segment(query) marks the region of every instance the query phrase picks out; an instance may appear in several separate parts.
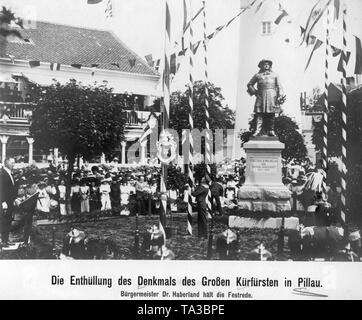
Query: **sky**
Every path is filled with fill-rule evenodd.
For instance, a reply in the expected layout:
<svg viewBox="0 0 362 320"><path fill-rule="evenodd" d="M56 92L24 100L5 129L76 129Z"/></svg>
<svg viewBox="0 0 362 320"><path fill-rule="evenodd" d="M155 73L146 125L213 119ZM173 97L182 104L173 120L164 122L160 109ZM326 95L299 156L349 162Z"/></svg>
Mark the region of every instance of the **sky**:
<svg viewBox="0 0 362 320"><path fill-rule="evenodd" d="M104 0L100 3L89 5L86 0L2 0L1 4L11 8L20 16L24 16L39 20L84 27L102 29L110 29L130 48L142 57L151 53L155 59L162 56L165 35L164 30L165 0L113 0L113 18L106 19L104 11L108 0ZM222 88L222 92L225 98L225 104L234 109L236 105L237 93L238 70L239 44L239 19L236 19L229 27L223 30L213 39L209 42L208 51L208 71L209 81ZM239 12L241 3L246 4L251 0L206 0L206 27L207 34L213 32L215 28L226 23ZM172 26L171 32L172 44L180 39L183 15L182 6L182 0L169 0L170 5ZM287 9L290 16L295 22L305 23L310 8L315 4L317 0L303 0L305 10L300 10L300 6L294 6L295 0L279 0ZM173 81L172 90L184 89L188 79L189 67L188 60L184 60L178 73ZM201 47L195 57L193 75L194 80L204 80L204 52ZM194 39L198 40L202 39L203 26L201 13L193 25ZM310 67L323 76L323 69L322 50L319 51ZM357 15L351 21L351 32L361 29L362 21ZM355 13L359 11L362 0L348 0L348 4L356 6L350 10ZM192 0L192 9L194 13L202 6L202 0ZM317 84L323 86L323 82L311 84L306 77L305 83L315 86ZM247 49L252 53L252 47Z"/></svg>

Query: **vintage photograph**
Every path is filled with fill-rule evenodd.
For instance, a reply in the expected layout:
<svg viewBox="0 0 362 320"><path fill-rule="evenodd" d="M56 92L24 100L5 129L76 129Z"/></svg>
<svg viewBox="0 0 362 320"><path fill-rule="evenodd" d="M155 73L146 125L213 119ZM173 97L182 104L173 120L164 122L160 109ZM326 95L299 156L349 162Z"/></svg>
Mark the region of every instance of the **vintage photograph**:
<svg viewBox="0 0 362 320"><path fill-rule="evenodd" d="M295 261L360 262L362 258L361 238L362 168L362 1L358 0L64 0L3 0L0 10L0 120L1 161L0 170L0 222L1 230L0 259L119 260L191 260L284 261L291 264Z"/></svg>

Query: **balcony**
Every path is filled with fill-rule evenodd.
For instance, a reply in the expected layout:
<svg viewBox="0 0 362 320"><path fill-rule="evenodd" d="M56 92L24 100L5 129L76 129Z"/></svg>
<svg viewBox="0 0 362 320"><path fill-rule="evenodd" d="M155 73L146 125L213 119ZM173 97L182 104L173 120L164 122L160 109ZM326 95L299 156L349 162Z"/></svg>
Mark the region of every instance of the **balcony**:
<svg viewBox="0 0 362 320"><path fill-rule="evenodd" d="M151 113L150 111L137 111L127 110L126 113L126 126L129 127L134 127L139 128L143 126L144 124L148 119ZM160 113L156 113L157 117L159 114Z"/></svg>
<svg viewBox="0 0 362 320"><path fill-rule="evenodd" d="M29 124L29 118L32 114L33 104L29 103L19 102L0 102L0 118L4 121L12 123L14 122L26 124Z"/></svg>

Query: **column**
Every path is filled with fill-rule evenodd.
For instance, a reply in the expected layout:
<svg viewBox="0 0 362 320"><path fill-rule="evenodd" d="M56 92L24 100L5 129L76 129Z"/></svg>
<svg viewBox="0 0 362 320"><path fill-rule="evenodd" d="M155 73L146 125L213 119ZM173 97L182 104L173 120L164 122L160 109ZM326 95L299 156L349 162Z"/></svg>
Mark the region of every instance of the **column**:
<svg viewBox="0 0 362 320"><path fill-rule="evenodd" d="M126 141L122 141L121 144L121 163L122 165L126 164L126 143L127 145Z"/></svg>
<svg viewBox="0 0 362 320"><path fill-rule="evenodd" d="M6 156L6 145L8 141L9 137L10 136L2 135L0 136L0 140L2 144L2 164L4 164Z"/></svg>
<svg viewBox="0 0 362 320"><path fill-rule="evenodd" d="M140 160L142 165L146 164L146 155L147 139L145 142L141 143L141 151Z"/></svg>
<svg viewBox="0 0 362 320"><path fill-rule="evenodd" d="M31 165L33 162L33 147L34 139L30 137L26 137L26 139L28 143L29 147L28 151L29 155L28 160L29 165Z"/></svg>

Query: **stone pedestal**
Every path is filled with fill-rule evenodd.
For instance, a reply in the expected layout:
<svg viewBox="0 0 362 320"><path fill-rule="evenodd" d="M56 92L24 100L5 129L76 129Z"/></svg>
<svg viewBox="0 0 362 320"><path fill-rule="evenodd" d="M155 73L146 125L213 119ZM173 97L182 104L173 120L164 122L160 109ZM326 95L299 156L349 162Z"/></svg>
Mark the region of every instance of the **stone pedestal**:
<svg viewBox="0 0 362 320"><path fill-rule="evenodd" d="M273 212L277 213L291 210L290 200L291 196L291 192L286 188L282 182L282 169L281 152L284 148L284 144L278 141L277 137L266 137L252 137L249 142L244 144L244 149L246 153L246 180L244 185L239 189L238 196L238 204L239 208L254 212Z"/></svg>

